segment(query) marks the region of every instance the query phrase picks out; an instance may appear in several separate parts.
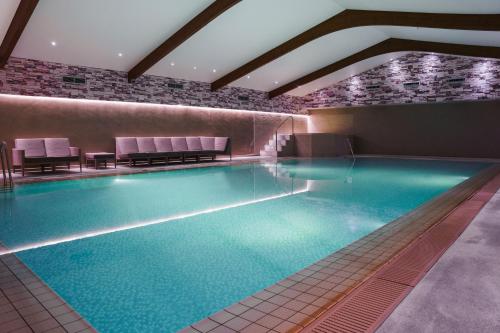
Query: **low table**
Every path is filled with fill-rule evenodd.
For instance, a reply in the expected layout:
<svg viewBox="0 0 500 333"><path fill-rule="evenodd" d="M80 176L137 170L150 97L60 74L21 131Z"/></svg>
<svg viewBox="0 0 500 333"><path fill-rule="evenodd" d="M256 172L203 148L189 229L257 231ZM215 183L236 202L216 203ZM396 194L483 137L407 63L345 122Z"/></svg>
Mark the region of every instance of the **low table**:
<svg viewBox="0 0 500 333"><path fill-rule="evenodd" d="M89 164L93 162L95 169L98 169L100 163L104 163L105 168L107 168L107 161L114 162L114 166L116 169L116 160L115 155L114 153L104 152L94 152L92 153L86 153L85 156L85 162L87 167L89 167Z"/></svg>

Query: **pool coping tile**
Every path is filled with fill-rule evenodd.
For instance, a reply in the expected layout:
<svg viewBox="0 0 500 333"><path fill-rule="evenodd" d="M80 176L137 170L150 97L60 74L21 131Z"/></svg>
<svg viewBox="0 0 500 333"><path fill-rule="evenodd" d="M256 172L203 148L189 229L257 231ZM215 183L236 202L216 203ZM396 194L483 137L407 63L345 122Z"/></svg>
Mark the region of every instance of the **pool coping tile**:
<svg viewBox="0 0 500 333"><path fill-rule="evenodd" d="M80 332L84 330L88 332L98 332L75 311L59 296L13 254L0 255L0 270L2 278L0 278L0 318L2 332L66 332ZM5 249L4 245L0 244L0 249ZM6 321L12 315L12 320ZM12 311L6 312L7 308Z"/></svg>

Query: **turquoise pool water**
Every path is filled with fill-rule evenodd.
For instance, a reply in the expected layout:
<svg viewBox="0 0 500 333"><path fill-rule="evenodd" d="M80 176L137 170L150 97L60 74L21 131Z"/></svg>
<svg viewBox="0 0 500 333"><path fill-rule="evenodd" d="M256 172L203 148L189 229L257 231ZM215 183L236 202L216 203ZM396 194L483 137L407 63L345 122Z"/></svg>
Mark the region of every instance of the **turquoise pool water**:
<svg viewBox="0 0 500 333"><path fill-rule="evenodd" d="M333 160L292 160L274 164L247 164L238 166L206 168L18 186L12 195L0 196L0 241L12 249L21 251L16 254L50 286L101 332L174 332L270 285L362 237L466 179L488 165L475 163L386 159L358 159L354 165L351 160L337 159Z"/></svg>

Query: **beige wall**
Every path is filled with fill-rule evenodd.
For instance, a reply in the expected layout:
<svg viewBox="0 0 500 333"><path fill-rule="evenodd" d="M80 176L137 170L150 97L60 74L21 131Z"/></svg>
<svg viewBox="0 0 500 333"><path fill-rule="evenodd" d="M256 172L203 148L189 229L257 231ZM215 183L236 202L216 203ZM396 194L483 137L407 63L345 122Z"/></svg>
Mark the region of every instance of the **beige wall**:
<svg viewBox="0 0 500 333"><path fill-rule="evenodd" d="M6 140L11 148L15 138L53 137L69 137L72 145L81 147L83 151L114 151L114 137L119 136L228 136L232 138L233 154L251 154L258 151L269 139L275 128L287 115L281 115L240 111L230 112L218 109L116 102L104 102L98 101L0 95L0 140ZM307 129L307 120L302 117L295 117L295 130L304 133Z"/></svg>
<svg viewBox="0 0 500 333"><path fill-rule="evenodd" d="M367 106L361 107L338 108L311 110L310 131L314 133L329 133L354 135L356 153L365 154L411 155L426 156L477 157L500 158L500 99L491 101L478 101L424 104Z"/></svg>

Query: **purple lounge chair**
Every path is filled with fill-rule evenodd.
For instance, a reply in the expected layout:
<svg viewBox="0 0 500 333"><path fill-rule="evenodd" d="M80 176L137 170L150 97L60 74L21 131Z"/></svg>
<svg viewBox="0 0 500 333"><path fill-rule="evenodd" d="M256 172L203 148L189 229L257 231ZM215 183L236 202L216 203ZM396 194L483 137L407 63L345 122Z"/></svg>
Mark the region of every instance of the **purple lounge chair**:
<svg viewBox="0 0 500 333"><path fill-rule="evenodd" d="M79 148L70 146L69 140L66 138L39 138L35 139L15 139L15 147L12 151L13 172L16 172L17 168L20 168L24 177L25 173L25 168L28 167L39 166L43 173L46 166L51 166L53 171L55 171L57 165L64 163L70 170L71 162L79 162L80 172L82 171L81 152Z"/></svg>
<svg viewBox="0 0 500 333"><path fill-rule="evenodd" d="M182 160L182 153L176 152L174 152L171 137L154 137L154 142L156 149L157 152L164 158L167 165L170 160L171 159Z"/></svg>

